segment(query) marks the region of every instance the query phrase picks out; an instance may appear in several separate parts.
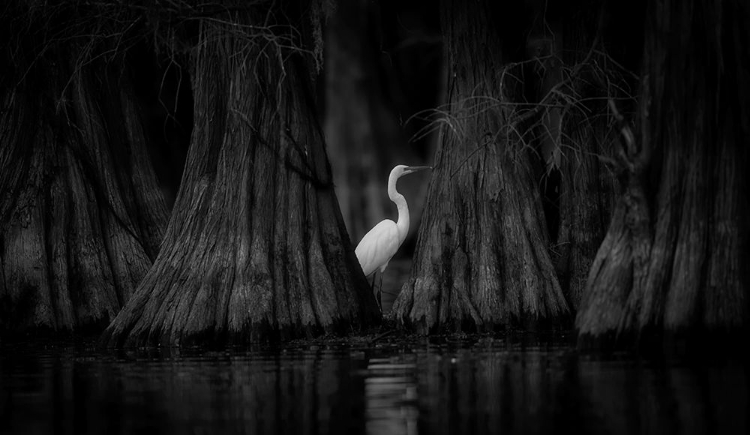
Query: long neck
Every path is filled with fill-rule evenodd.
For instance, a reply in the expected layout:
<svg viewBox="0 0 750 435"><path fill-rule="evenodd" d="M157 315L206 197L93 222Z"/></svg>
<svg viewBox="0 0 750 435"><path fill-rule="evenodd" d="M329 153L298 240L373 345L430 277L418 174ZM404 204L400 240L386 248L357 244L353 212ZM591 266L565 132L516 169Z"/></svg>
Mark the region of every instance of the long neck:
<svg viewBox="0 0 750 435"><path fill-rule="evenodd" d="M410 223L409 212L406 200L396 189L396 184L399 177L393 176L389 177L388 190L389 198L396 204L398 211L397 227L399 235L399 245L403 242L407 235Z"/></svg>

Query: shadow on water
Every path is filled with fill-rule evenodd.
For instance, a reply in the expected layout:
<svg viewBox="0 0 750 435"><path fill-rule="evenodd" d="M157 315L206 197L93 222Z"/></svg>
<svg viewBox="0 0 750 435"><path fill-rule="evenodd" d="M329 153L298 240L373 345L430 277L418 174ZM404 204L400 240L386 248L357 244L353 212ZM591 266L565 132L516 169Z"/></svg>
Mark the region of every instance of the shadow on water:
<svg viewBox="0 0 750 435"><path fill-rule="evenodd" d="M748 433L748 378L745 364L729 361L689 364L682 361L646 361L625 357L597 357L578 354L566 345L520 347L498 339L481 339L435 344L425 339L373 347L337 344L217 352L168 350L103 353L82 345L0 345L0 433L158 433L246 433L297 434L355 433L383 434L598 433L619 434Z"/></svg>

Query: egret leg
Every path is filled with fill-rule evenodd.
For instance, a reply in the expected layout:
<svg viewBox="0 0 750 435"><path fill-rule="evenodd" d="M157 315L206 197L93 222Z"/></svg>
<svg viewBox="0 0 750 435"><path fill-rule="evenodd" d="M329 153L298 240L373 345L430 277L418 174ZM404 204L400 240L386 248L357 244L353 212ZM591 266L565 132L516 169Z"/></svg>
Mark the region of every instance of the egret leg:
<svg viewBox="0 0 750 435"><path fill-rule="evenodd" d="M374 293L375 293L375 287L377 271L375 271L372 275L371 288L371 292Z"/></svg>
<svg viewBox="0 0 750 435"><path fill-rule="evenodd" d="M383 310L382 307L382 286L383 274L382 272L378 275L380 275L380 277L377 295L377 301L381 312L381 314Z"/></svg>
<svg viewBox="0 0 750 435"><path fill-rule="evenodd" d="M380 296L382 285L382 272L376 271L371 275L372 279L370 283L370 287L371 291L375 297L378 305L382 313L381 297ZM380 276L380 287L376 284L378 280L378 276Z"/></svg>

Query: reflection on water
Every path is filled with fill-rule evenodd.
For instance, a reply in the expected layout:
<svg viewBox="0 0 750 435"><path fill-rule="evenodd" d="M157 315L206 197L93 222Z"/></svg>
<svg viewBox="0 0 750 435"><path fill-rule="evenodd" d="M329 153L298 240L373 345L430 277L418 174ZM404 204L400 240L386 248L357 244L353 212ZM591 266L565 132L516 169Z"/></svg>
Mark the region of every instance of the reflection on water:
<svg viewBox="0 0 750 435"><path fill-rule="evenodd" d="M411 361L404 361L404 354L387 358L372 358L369 362L365 380L365 390L366 412L365 416L367 433L376 434L416 434L418 421L417 366L413 358L407 358Z"/></svg>
<svg viewBox="0 0 750 435"><path fill-rule="evenodd" d="M106 433L110 434L143 432L215 434L226 433L316 434L337 433L397 434L592 433L625 434L748 433L748 376L745 364L731 361L689 364L684 362L644 361L628 358L598 358L582 355L565 346L527 347L511 346L501 340L484 339L470 342L431 344L426 342L372 347L342 345L304 346L247 351L139 351L103 354L83 345L0 345L0 433Z"/></svg>

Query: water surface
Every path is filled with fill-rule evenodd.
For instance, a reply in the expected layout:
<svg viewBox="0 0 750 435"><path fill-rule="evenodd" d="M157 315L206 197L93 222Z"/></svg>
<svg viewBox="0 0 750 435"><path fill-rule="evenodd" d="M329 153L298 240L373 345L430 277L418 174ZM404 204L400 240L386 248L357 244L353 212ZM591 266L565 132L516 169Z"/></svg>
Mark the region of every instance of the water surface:
<svg viewBox="0 0 750 435"><path fill-rule="evenodd" d="M340 343L320 345L300 344L274 348L236 349L219 352L200 350L145 350L102 352L88 344L0 344L0 433L98 434L153 433L221 434L226 433L313 434L342 433L398 434L583 433L637 434L748 433L748 376L744 363L728 360L694 363L687 361L648 361L625 355L604 357L579 354L567 344L514 344L502 339L481 338L455 341L417 338L409 341L355 345Z"/></svg>

